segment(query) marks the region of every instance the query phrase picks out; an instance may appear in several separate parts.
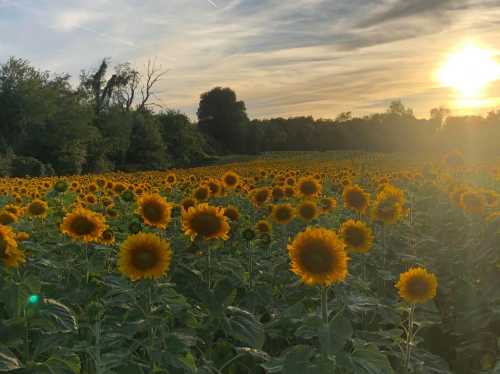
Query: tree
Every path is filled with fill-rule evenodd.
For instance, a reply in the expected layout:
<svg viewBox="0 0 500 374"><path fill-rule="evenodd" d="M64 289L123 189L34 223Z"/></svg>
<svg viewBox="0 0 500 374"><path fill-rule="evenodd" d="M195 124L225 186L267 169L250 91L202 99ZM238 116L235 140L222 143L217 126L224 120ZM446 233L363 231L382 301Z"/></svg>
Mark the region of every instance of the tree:
<svg viewBox="0 0 500 374"><path fill-rule="evenodd" d="M178 111L172 110L167 110L159 114L158 119L163 140L167 146L168 152L175 162L180 165L188 165L192 163L197 163L207 157L208 146L203 136L195 125L190 122L188 117Z"/></svg>
<svg viewBox="0 0 500 374"><path fill-rule="evenodd" d="M127 155L127 162L137 169L151 170L164 168L168 165L166 153L166 147L163 141L157 120L153 115L147 113L135 112L133 119L132 131L130 145Z"/></svg>
<svg viewBox="0 0 500 374"><path fill-rule="evenodd" d="M231 152L240 153L245 150L245 141L244 137L245 131L245 127L249 121L246 112L245 102L237 100L235 92L229 88L217 87L200 95L200 101L197 113L200 128L207 134L215 139L220 144L220 150L226 153Z"/></svg>

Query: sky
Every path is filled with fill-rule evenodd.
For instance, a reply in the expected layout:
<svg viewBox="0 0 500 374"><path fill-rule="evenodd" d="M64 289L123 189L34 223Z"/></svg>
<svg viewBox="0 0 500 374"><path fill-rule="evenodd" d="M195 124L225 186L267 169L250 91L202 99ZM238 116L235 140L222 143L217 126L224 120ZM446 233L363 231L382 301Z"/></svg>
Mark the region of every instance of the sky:
<svg viewBox="0 0 500 374"><path fill-rule="evenodd" d="M500 60L500 0L0 0L0 63L12 56L28 59L36 67L56 73L70 73L76 85L80 71L95 68L104 57L110 57L113 64L128 62L142 72L149 58L168 72L157 87L155 102L166 108L178 109L195 119L200 94L218 86L231 87L245 104L250 118L262 118L310 115L316 118L333 118L341 112L352 111L356 116L384 111L392 100L400 99L420 117L428 117L431 108L443 105L451 108L454 113L466 114L500 108L500 81L491 82L486 89L487 103L477 108L463 107L452 89L443 86L436 80L436 72L449 55L467 43L473 43L493 51L493 58Z"/></svg>

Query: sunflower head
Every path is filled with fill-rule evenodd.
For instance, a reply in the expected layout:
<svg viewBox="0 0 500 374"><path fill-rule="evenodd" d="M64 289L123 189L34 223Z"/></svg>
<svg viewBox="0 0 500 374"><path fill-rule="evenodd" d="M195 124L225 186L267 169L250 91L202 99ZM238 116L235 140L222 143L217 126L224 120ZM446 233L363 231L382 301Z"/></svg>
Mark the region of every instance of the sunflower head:
<svg viewBox="0 0 500 374"><path fill-rule="evenodd" d="M235 222L239 220L239 213L238 209L234 206L231 205L231 206L226 207L224 210L224 215L232 221Z"/></svg>
<svg viewBox="0 0 500 374"><path fill-rule="evenodd" d="M113 245L115 242L115 237L113 231L112 231L108 229L102 233L100 238L99 239L99 243L106 245Z"/></svg>
<svg viewBox="0 0 500 374"><path fill-rule="evenodd" d="M348 250L355 252L359 252L364 253L368 252L371 248L373 244L374 237L371 229L367 225L360 221L348 220L341 225L340 231L340 235L346 245Z"/></svg>
<svg viewBox="0 0 500 374"><path fill-rule="evenodd" d="M271 233L272 229L272 225L266 220L259 220L255 225L255 229L257 233L262 234L267 234Z"/></svg>
<svg viewBox="0 0 500 374"><path fill-rule="evenodd" d="M235 172L233 171L229 171L224 174L222 178L222 182L226 188L232 188L236 187L240 180L240 179L239 175Z"/></svg>
<svg viewBox="0 0 500 374"><path fill-rule="evenodd" d="M2 225L0 225L0 259L5 267L10 268L16 268L25 262L25 257L24 252L19 249L17 244L16 237L14 233L10 227Z"/></svg>
<svg viewBox="0 0 500 374"><path fill-rule="evenodd" d="M336 208L337 204L337 202L335 198L333 197L324 197L319 201L319 205L322 211L324 212L328 212Z"/></svg>
<svg viewBox="0 0 500 374"><path fill-rule="evenodd" d="M171 219L171 215L172 205L168 203L164 198L157 194L145 194L140 197L138 204L138 208L137 212L142 218L145 224L151 226L163 229L165 229L169 223Z"/></svg>
<svg viewBox="0 0 500 374"><path fill-rule="evenodd" d="M323 228L316 228L308 227L306 230L298 234L288 246L288 251L291 262L291 270L302 279L303 282L309 285L322 285L327 286L333 283L342 281L346 278L348 270L348 257L345 250L345 244L337 236L333 231Z"/></svg>
<svg viewBox="0 0 500 374"><path fill-rule="evenodd" d="M271 215L274 221L281 224L287 224L293 219L295 215L295 211L291 204L282 204L280 205L275 205L272 210Z"/></svg>
<svg viewBox="0 0 500 374"><path fill-rule="evenodd" d="M97 241L100 237L105 229L107 228L104 217L100 214L96 213L84 208L77 207L73 212L66 214L60 227L61 231L73 239L80 240L87 242Z"/></svg>
<svg viewBox="0 0 500 374"><path fill-rule="evenodd" d="M196 206L196 200L193 198L185 198L181 203L181 204L183 211L187 211L190 207L192 207Z"/></svg>
<svg viewBox="0 0 500 374"><path fill-rule="evenodd" d="M263 205L269 200L271 196L271 191L267 188L259 188L252 191L252 201L254 205L259 207Z"/></svg>
<svg viewBox="0 0 500 374"><path fill-rule="evenodd" d="M399 280L396 285L396 287L399 291L399 295L407 302L413 304L425 303L435 297L438 283L435 275L422 268L418 267L416 268L412 268L406 272L401 274Z"/></svg>
<svg viewBox="0 0 500 374"><path fill-rule="evenodd" d="M133 281L144 279L158 279L168 271L171 261L172 253L169 242L164 240L153 234L149 233L140 233L130 236L123 242L120 248L118 256L118 265L119 271Z"/></svg>
<svg viewBox="0 0 500 374"><path fill-rule="evenodd" d="M27 206L26 210L28 214L29 215L35 217L46 217L48 212L48 206L47 202L44 201L39 199L35 199Z"/></svg>
<svg viewBox="0 0 500 374"><path fill-rule="evenodd" d="M304 201L304 202L300 204L297 208L297 214L302 220L306 221L310 221L318 217L319 213L319 210L316 204L312 201Z"/></svg>
<svg viewBox="0 0 500 374"><path fill-rule="evenodd" d="M370 198L369 194L364 191L360 186L356 185L352 186L353 185L347 185L344 189L343 194L344 204L346 208L352 209L361 213L365 213L368 207L370 202Z"/></svg>
<svg viewBox="0 0 500 374"><path fill-rule="evenodd" d="M483 195L481 192L474 190L467 190L461 194L460 199L460 206L465 213L474 214L482 214L484 211L486 203Z"/></svg>
<svg viewBox="0 0 500 374"><path fill-rule="evenodd" d="M193 196L198 202L204 201L208 199L210 192L207 186L200 186L194 191Z"/></svg>
<svg viewBox="0 0 500 374"><path fill-rule="evenodd" d="M297 190L298 194L306 198L311 198L316 196L320 194L321 192L321 185L318 180L312 177L303 177L298 181L297 186Z"/></svg>
<svg viewBox="0 0 500 374"><path fill-rule="evenodd" d="M0 211L0 225L9 225L16 222L18 218L17 217L17 216L5 210L4 211Z"/></svg>
<svg viewBox="0 0 500 374"><path fill-rule="evenodd" d="M220 238L224 240L229 239L228 235L230 228L227 217L224 214L224 210L223 208L211 206L206 203L202 203L194 207L190 207L187 212L185 211L182 212L182 228L185 234L191 237L192 241L198 236L206 240L211 239L216 239Z"/></svg>

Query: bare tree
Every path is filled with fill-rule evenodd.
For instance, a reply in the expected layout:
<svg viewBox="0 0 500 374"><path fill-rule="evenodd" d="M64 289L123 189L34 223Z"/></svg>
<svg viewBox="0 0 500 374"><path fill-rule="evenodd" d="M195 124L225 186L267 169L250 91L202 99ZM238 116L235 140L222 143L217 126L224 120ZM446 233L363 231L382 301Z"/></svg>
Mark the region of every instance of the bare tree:
<svg viewBox="0 0 500 374"><path fill-rule="evenodd" d="M138 111L145 111L148 106L160 106L154 103L150 103L149 100L157 93L153 91L154 86L158 83L167 72L167 70L162 70L161 66L156 66L156 59L152 61L149 59L147 65L146 78L145 82L141 88L141 101L137 108Z"/></svg>

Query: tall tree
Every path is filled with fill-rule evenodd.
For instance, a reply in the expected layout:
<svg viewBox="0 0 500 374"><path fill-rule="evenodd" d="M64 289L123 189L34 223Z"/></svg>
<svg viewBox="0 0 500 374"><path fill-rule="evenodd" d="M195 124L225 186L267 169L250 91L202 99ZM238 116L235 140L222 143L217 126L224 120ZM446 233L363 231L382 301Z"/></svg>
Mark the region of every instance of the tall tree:
<svg viewBox="0 0 500 374"><path fill-rule="evenodd" d="M200 98L199 107L197 113L200 128L219 143L221 151L226 152L234 152L239 153L246 151L245 132L245 128L249 121L246 112L245 102L238 101L235 92L229 88L217 87L202 94Z"/></svg>

